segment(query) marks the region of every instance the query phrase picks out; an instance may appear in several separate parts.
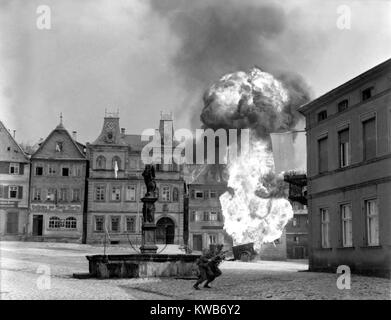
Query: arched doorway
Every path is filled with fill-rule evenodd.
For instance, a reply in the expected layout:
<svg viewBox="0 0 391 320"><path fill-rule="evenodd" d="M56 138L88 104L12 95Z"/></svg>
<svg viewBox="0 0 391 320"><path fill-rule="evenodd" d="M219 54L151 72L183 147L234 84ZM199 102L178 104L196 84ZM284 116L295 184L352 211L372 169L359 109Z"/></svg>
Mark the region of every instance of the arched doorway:
<svg viewBox="0 0 391 320"><path fill-rule="evenodd" d="M159 244L174 244L175 230L175 225L171 218L166 217L162 217L164 218L159 219L156 225L157 226L156 233L156 242Z"/></svg>

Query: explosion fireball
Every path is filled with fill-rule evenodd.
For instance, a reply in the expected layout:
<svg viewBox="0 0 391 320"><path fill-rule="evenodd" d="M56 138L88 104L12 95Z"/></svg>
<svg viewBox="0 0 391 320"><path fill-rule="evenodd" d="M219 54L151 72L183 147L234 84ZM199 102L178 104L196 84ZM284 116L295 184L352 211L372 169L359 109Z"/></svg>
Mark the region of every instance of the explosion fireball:
<svg viewBox="0 0 391 320"><path fill-rule="evenodd" d="M300 117L295 109L301 104L307 101L309 97L307 89L302 80L292 83L296 79L300 79L291 74L280 81L270 74L262 71L258 68L254 68L247 73L241 71L225 75L207 90L204 96L204 108L201 115L201 119L205 127L214 129L223 128L250 128L252 133L250 150L249 154L242 154L227 166L228 172L228 187L232 190L219 197L225 219L225 229L233 238L235 244L254 242L254 248L259 249L263 243L271 242L281 237L282 232L286 224L293 216L292 206L288 200L282 177L275 174L273 157L270 145L270 133L289 130L296 124Z"/></svg>

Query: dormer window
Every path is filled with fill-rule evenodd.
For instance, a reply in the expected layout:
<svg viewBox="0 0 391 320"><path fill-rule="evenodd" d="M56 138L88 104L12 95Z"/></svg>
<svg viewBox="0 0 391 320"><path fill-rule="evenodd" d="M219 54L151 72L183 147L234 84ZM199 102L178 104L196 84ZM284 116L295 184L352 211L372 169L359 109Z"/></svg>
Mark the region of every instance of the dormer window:
<svg viewBox="0 0 391 320"><path fill-rule="evenodd" d="M322 121L326 119L327 119L327 110L322 110L324 111L321 111L317 114L318 118L318 122Z"/></svg>
<svg viewBox="0 0 391 320"><path fill-rule="evenodd" d="M346 99L343 100L338 103L338 112L341 112L347 109L348 107L348 100Z"/></svg>
<svg viewBox="0 0 391 320"><path fill-rule="evenodd" d="M365 89L362 91L362 101L363 101L367 100L372 97L373 93L373 91L374 87L370 87Z"/></svg>
<svg viewBox="0 0 391 320"><path fill-rule="evenodd" d="M11 174L19 174L19 163L10 163L9 172Z"/></svg>
<svg viewBox="0 0 391 320"><path fill-rule="evenodd" d="M58 141L57 143L56 141L56 152L62 152L63 150L63 142Z"/></svg>

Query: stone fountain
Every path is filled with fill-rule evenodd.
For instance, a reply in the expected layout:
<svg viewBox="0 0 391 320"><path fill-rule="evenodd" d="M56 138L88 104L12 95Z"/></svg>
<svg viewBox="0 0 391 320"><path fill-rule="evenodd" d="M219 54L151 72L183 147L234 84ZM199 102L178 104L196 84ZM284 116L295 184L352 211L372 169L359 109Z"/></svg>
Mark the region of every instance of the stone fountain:
<svg viewBox="0 0 391 320"><path fill-rule="evenodd" d="M196 262L199 255L189 254L165 254L157 253L156 236L155 211L155 203L158 199L156 193L155 170L153 165L146 165L143 175L147 191L145 195L141 200L143 204L142 242L139 254L121 255L99 255L85 256L89 262L89 277L104 278L126 278L149 277L166 277L191 278L198 274L198 270Z"/></svg>

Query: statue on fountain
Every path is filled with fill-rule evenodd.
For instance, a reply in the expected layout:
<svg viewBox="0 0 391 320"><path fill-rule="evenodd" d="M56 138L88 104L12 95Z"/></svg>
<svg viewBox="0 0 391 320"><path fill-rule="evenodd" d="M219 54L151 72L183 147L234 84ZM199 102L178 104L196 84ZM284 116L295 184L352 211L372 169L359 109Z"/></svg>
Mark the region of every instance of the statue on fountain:
<svg viewBox="0 0 391 320"><path fill-rule="evenodd" d="M154 203L156 200L155 193L156 193L155 170L153 165L146 165L144 171L141 176L143 176L147 191L144 198L141 200L144 202L143 209L143 219L144 223L154 223L154 219L155 209ZM150 199L149 201L147 200Z"/></svg>
<svg viewBox="0 0 391 320"><path fill-rule="evenodd" d="M142 174L143 178L144 176L144 181L146 186L147 192L145 196L148 197L154 197L155 195L156 188L155 175L155 170L153 165L146 165L143 173Z"/></svg>

